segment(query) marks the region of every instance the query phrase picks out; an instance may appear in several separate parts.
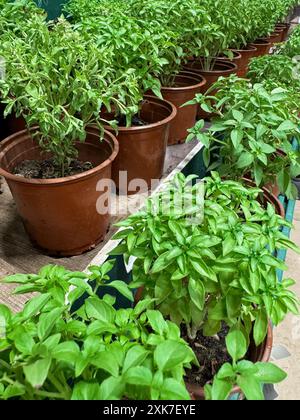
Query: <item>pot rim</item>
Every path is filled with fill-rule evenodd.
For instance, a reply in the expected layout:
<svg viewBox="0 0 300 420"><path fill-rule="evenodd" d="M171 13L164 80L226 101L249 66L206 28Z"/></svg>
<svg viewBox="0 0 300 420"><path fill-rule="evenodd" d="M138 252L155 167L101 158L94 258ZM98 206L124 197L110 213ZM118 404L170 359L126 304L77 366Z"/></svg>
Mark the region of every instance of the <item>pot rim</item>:
<svg viewBox="0 0 300 420"><path fill-rule="evenodd" d="M285 27L283 26L278 26L276 25L274 32L273 31L271 35L275 34L274 35L278 33L282 33L285 29Z"/></svg>
<svg viewBox="0 0 300 420"><path fill-rule="evenodd" d="M214 64L227 65L227 64L232 67L222 70L206 70L198 69L195 71L198 71L205 74L224 74L231 73L237 70L238 68L237 64L232 61L222 60L217 59ZM184 66L184 68L193 70L193 67L190 67ZM197 61L197 58L196 60L193 61Z"/></svg>
<svg viewBox="0 0 300 420"><path fill-rule="evenodd" d="M256 46L258 45L259 46L268 46L272 44L268 41L268 39L266 38L262 38L258 39L250 43L250 46L255 46L257 48Z"/></svg>
<svg viewBox="0 0 300 420"><path fill-rule="evenodd" d="M266 39L270 38L274 38L279 36L282 35L283 29L279 29L275 31L269 34L269 35L265 37Z"/></svg>
<svg viewBox="0 0 300 420"><path fill-rule="evenodd" d="M235 49L235 48L231 50L237 51L242 55L243 52L256 52L257 50L257 48L253 45L249 45L249 44L243 49Z"/></svg>
<svg viewBox="0 0 300 420"><path fill-rule="evenodd" d="M278 28L286 28L292 25L290 24L292 23L285 22L287 23L278 23L275 25L275 29Z"/></svg>
<svg viewBox="0 0 300 420"><path fill-rule="evenodd" d="M202 79L201 82L191 85L179 87L174 87L162 86L161 89L162 92L178 92L185 91L194 90L198 88L203 87L207 82L205 78L201 75L196 73L194 73L196 79L197 77ZM182 74L180 73L177 75L176 76L182 77L187 79L190 78L190 80L193 76L191 71L190 75L186 74Z"/></svg>
<svg viewBox="0 0 300 420"><path fill-rule="evenodd" d="M264 349L262 354L258 361L259 362L267 362L270 360L273 344L273 328L270 320L268 324L268 328L267 337L265 338L264 345ZM202 387L186 382L186 386L192 397L203 399L205 398L204 387ZM230 396L237 393L242 393L242 392L241 388L237 385L235 385L232 390L230 394Z"/></svg>
<svg viewBox="0 0 300 420"><path fill-rule="evenodd" d="M166 104L171 108L170 115L162 120L155 123L148 124L143 126L123 127L118 127L118 132L123 132L121 133L130 132L143 132L153 128L157 128L158 127L163 126L169 123L176 117L177 111L177 110L174 104L164 99L160 99L160 98L153 95L144 95L145 100L149 99L158 103L162 104ZM105 130L111 131L114 129L108 125L104 125Z"/></svg>
<svg viewBox="0 0 300 420"><path fill-rule="evenodd" d="M35 185L40 185L55 186L70 183L74 183L79 181L84 178L87 178L92 176L96 173L108 166L114 161L119 151L119 144L115 136L111 132L104 130L103 140L105 140L110 143L112 147L112 151L109 157L99 165L89 170L76 175L73 175L66 177L47 179L35 179L27 178L15 175L7 171L0 167L0 174L6 179L19 183ZM37 128L36 126L31 128L20 131L8 137L0 143L0 158L5 155L5 151L1 150L6 144L13 143L13 139L25 134L29 137L31 132L35 131ZM86 128L87 133L91 130L96 130L96 126L91 125ZM100 142L100 134L99 136L99 144ZM82 143L83 146L86 143Z"/></svg>

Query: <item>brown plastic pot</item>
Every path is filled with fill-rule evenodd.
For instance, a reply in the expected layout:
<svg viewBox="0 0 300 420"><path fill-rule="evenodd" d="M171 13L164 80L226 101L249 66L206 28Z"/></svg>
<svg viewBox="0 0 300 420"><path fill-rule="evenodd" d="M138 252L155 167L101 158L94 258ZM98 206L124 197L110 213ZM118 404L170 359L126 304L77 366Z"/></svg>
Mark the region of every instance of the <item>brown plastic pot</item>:
<svg viewBox="0 0 300 420"><path fill-rule="evenodd" d="M277 182L273 182L275 183L269 183L265 185L265 187L270 193L276 197L278 197L280 194L280 190L279 186Z"/></svg>
<svg viewBox="0 0 300 420"><path fill-rule="evenodd" d="M207 82L205 87L207 91L220 77L227 77L237 72L237 65L233 62L225 60L220 60L218 58L215 62L214 69L209 71L204 70L202 65L201 60L197 59L192 61L191 61L184 65L184 69L199 74L205 78Z"/></svg>
<svg viewBox="0 0 300 420"><path fill-rule="evenodd" d="M231 51L233 54L233 58L229 58L228 56L224 55L220 55L216 58L219 60L226 61L226 62L229 61L235 63L237 66L237 70L238 72L241 64L242 57L241 55L238 51L232 50Z"/></svg>
<svg viewBox="0 0 300 420"><path fill-rule="evenodd" d="M228 77L232 74L237 73L237 65L233 62L228 61L224 60L216 60L215 62L214 69L210 71L203 70L203 66L202 65L201 60L197 59L187 63L184 67L186 70L195 72L195 73L199 74L205 78L207 82L205 87L206 91L221 77ZM208 119L212 117L212 115L204 111L198 106L198 118Z"/></svg>
<svg viewBox="0 0 300 420"><path fill-rule="evenodd" d="M254 363L259 362L267 362L270 360L273 344L273 333L271 324L269 323L268 329L267 336L264 342L258 347L256 347L253 340L251 342L249 351L250 355L249 359ZM186 386L193 399L198 400L204 400L205 398L204 388L193 384L186 383ZM243 395L240 387L236 386L232 390L230 396L233 396L235 394L239 394Z"/></svg>
<svg viewBox="0 0 300 420"><path fill-rule="evenodd" d="M274 206L275 208L276 213L282 217L283 218L285 218L285 212L284 208L282 204L279 200L278 197L280 193L279 188L276 183L276 185L274 185L272 183L272 187L267 185L263 187L264 197L267 197L268 202Z"/></svg>
<svg viewBox="0 0 300 420"><path fill-rule="evenodd" d="M263 343L257 348L252 337L250 344L249 351L250 355L250 359L253 363L260 362L267 362L270 360L273 344L273 330L270 322L268 326L267 336ZM204 388L191 383L186 382L186 386L193 400L204 400L205 398ZM141 286L137 291L135 296L134 305L135 305L142 299L143 293L143 289ZM242 394L241 390L238 386L234 386L230 395L231 397L235 394Z"/></svg>
<svg viewBox="0 0 300 420"><path fill-rule="evenodd" d="M249 44L250 46L254 46L257 50L253 57L257 57L269 54L271 48L271 44L268 40L264 39L258 39L253 42L254 43Z"/></svg>
<svg viewBox="0 0 300 420"><path fill-rule="evenodd" d="M284 31L277 31L275 32L274 32L268 36L263 38L264 39L271 43L271 47L270 49L276 44L282 42L283 32Z"/></svg>
<svg viewBox="0 0 300 420"><path fill-rule="evenodd" d="M285 218L285 212L284 208L282 204L278 198L279 192L279 188L273 184L269 184L261 188L263 192L263 198L258 200L261 201L263 205L267 205L269 202L275 208L276 214L280 215L283 218ZM249 178L246 175L243 179L243 180L249 187L253 187L253 188L257 187L254 181ZM278 195L277 193L276 188L278 188Z"/></svg>
<svg viewBox="0 0 300 420"><path fill-rule="evenodd" d="M172 103L177 108L177 115L170 124L170 129L169 134L168 145L171 145L185 142L188 133L188 129L192 128L195 124L197 115L198 105L196 104L182 107L182 105L191 100L194 99L196 94L205 92L206 81L203 76L195 73L181 71L175 78L175 83L174 87L162 87L161 92L164 99Z"/></svg>
<svg viewBox="0 0 300 420"><path fill-rule="evenodd" d="M175 118L177 113L175 105L170 102L154 96L145 95L145 99L142 104L140 115L141 119L150 123L143 126L123 127L119 127L117 137L119 144L119 153L113 164L112 171L112 177L117 187L119 193L131 195L151 188L152 182L161 178L163 174L164 165L168 141L170 124ZM103 117L109 120L115 118L113 114L107 114L103 113ZM120 182L121 172L126 172L126 180L123 176ZM144 181L144 186L140 185L136 185L135 180L140 184L140 180ZM113 131L112 127L106 126L107 131Z"/></svg>
<svg viewBox="0 0 300 420"><path fill-rule="evenodd" d="M240 50L234 50L237 51L241 54L241 59L239 68L237 74L240 77L245 77L248 71L248 68L250 60L257 54L257 50L255 46L254 46L249 45L244 48Z"/></svg>
<svg viewBox="0 0 300 420"><path fill-rule="evenodd" d="M33 243L50 255L63 256L69 256L78 255L93 248L102 241L108 229L110 217L108 208L101 204L101 199L105 200L110 190L110 185L105 192L96 191L98 182L105 179L111 180L111 166L118 153L118 144L116 139L111 133L105 132L103 141L100 141L99 130L91 126L87 130L87 140L83 143L78 142L76 146L79 153L79 159L83 161L89 161L93 164L94 168L81 174L58 179L28 179L11 174L16 165L25 160L41 160L49 158L50 154L42 154L38 144L33 140L31 134L35 129L28 131L24 130L9 137L0 144L0 175L5 177L15 201L18 212L22 219L26 230Z"/></svg>
<svg viewBox="0 0 300 420"><path fill-rule="evenodd" d="M275 30L277 33L277 29L278 30L282 31L282 37L281 42L284 42L288 37L289 32L291 25L291 23L281 23L276 25Z"/></svg>

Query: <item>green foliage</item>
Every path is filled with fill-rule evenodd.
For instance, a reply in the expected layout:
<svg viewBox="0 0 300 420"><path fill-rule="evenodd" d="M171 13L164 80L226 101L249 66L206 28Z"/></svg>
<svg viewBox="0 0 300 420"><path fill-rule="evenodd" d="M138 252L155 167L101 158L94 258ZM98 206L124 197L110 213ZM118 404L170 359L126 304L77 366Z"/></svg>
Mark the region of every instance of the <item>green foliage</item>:
<svg viewBox="0 0 300 420"><path fill-rule="evenodd" d="M29 127L37 126L36 138L43 150L51 152L61 169L61 175L64 176L64 170L71 159L77 156L76 141L85 141L86 133L86 127L90 124L97 124L101 135L103 123L100 117L100 111L103 105L107 107L120 105L122 98L118 99L121 84L129 82L126 75L116 80L115 72L112 68L110 52L106 48L101 49L91 43L85 42L78 32L74 31L70 24L62 19L56 24L45 24L43 16L27 25L25 37L17 37L12 33L6 35L6 41L2 43L2 55L6 62L6 78L0 81L0 90L2 101L6 106L4 116L13 111L19 116L23 116Z"/></svg>
<svg viewBox="0 0 300 420"><path fill-rule="evenodd" d="M190 178L178 175L168 189L148 200L147 210L134 215L117 225L124 228L114 237L123 241L111 254L124 254L126 261L130 255L136 258L133 268L133 277L132 288L144 287L143 296L147 298L155 298L155 306L167 317L180 326L183 322L187 327L189 338L194 341L197 331L203 330L206 335L214 335L220 331L221 323L225 322L230 328L242 331L248 343L254 322L254 339L257 346L266 338L268 318L277 326L289 311L297 313L298 301L294 294L288 290L289 282L278 283L276 269L285 269L285 265L273 255L276 249L289 248L299 253L299 248L285 237L281 230L281 226L291 226L277 214L270 204L263 207L257 200L261 190L254 188L248 188L235 181L222 181L217 173L212 173L212 177L205 180L205 195L203 201L203 184L189 185Z"/></svg>
<svg viewBox="0 0 300 420"><path fill-rule="evenodd" d="M89 29L89 21L109 22L113 33L118 33L119 27L114 28L114 24L120 16L126 16L129 20L133 18L140 27L135 31L140 35L149 33L156 40L157 52L161 59L165 60L165 66L156 75L166 87L172 83L174 73L179 72L180 63L193 56L201 58L205 70L213 69L216 57L231 48L240 48L253 41L260 36L266 36L274 30L275 24L286 16L289 9L296 1L266 0L262 2L258 0L216 0L174 0L156 0L151 2L144 0L119 0L115 2L106 1L71 0L66 6L66 11L74 22L84 22L86 31L96 33L95 29ZM132 46L137 43L125 30L124 37L131 40L127 43L128 52L120 51L124 55L132 59Z"/></svg>
<svg viewBox="0 0 300 420"><path fill-rule="evenodd" d="M300 93L300 83L299 78L296 72L296 64L293 59L285 55L278 54L276 55L267 55L252 59L250 63L248 75L252 83L264 83L266 86L274 84L278 86L296 93Z"/></svg>
<svg viewBox="0 0 300 420"><path fill-rule="evenodd" d="M232 76L228 78L220 78L205 95L198 94L191 103L199 103L202 109L214 114L211 127L206 131L202 131L203 123L199 122L191 129L189 138L196 136L203 144L205 148L205 163L209 170L218 168L221 175L231 179L239 179L244 176L250 176L255 182L258 187L273 183L277 181L281 192L285 194L290 198L295 198L297 193L291 179L300 173L300 155L298 151L293 150L291 142L294 138L299 139L299 125L298 108L299 94L270 83L268 86L263 84L250 84L245 80ZM210 95L217 90L215 96Z"/></svg>
<svg viewBox="0 0 300 420"><path fill-rule="evenodd" d="M27 25L31 23L32 20L40 20L40 22L45 21L46 17L45 13L42 9L38 8L34 1L30 0L17 0L13 1L5 0L0 0L0 29L1 39L3 40L7 33L8 32L12 31L15 36L26 36L26 29ZM29 17L29 19L25 19L24 16Z"/></svg>
<svg viewBox="0 0 300 420"><path fill-rule="evenodd" d="M132 301L132 295L127 285L120 281L111 282L108 275L115 261L109 261L100 267L90 267L90 273L71 272L59 266L45 266L38 275L14 275L5 279L5 283L20 283L15 293L38 292L36 296L27 302L22 312L14 315L6 306L0 306L0 316L5 319L5 334L0 336L0 400L17 399L85 400L138 399L190 399L182 378L186 368L197 362L192 351L180 336L179 328L169 321L165 321L158 311L148 309L153 300L142 301L134 308L116 310L113 306L115 299L107 294L101 300L97 295L97 291L109 287L115 288ZM84 303L78 304L78 300L85 295Z"/></svg>
<svg viewBox="0 0 300 420"><path fill-rule="evenodd" d="M251 339L259 347L266 338L269 320L278 325L288 313L299 314L299 302L295 294L288 289L295 283L289 278L278 284L276 269L286 269L285 265L275 257L275 250L289 248L299 253L300 249L281 232L282 226L292 226L276 214L272 205L265 203L258 188L250 188L232 180L224 181L213 171L211 178L206 178L204 195L202 184L190 184L194 176L186 178L181 174L162 192L149 199L145 210L118 224L122 229L114 237L122 243L112 252L112 256L123 254L126 262L130 256L135 257L132 288L143 288L143 298L154 299L154 306L165 316L180 326L185 324L190 342L195 340L198 330L209 336L213 336L219 332L223 323L229 327L229 333L226 339L227 348L233 364L225 363L215 377L212 384L205 387L206 400L226 400L235 385L239 385L247 399L263 399L262 384L280 382L287 376L280 369L269 363L253 363L245 359Z"/></svg>
<svg viewBox="0 0 300 420"><path fill-rule="evenodd" d="M296 57L300 55L300 28L298 25L293 31L286 43L279 49L279 52L292 58Z"/></svg>

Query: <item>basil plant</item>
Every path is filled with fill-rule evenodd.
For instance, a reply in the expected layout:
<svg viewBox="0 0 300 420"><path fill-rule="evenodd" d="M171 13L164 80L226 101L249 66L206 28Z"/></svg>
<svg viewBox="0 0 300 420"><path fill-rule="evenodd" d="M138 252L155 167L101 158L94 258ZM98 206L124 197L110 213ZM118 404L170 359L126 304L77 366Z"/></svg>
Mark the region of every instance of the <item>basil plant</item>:
<svg viewBox="0 0 300 420"><path fill-rule="evenodd" d="M276 85L292 92L299 93L300 91L300 82L299 77L297 74L297 66L293 59L288 56L281 54L274 54L255 58L251 60L249 67L248 76L252 83L263 83L266 85Z"/></svg>
<svg viewBox="0 0 300 420"><path fill-rule="evenodd" d="M26 26L26 35L16 38L13 31L7 34L2 44L1 53L6 63L6 77L0 80L0 91L2 102L6 105L4 116L12 112L24 118L28 127L38 126L35 134L42 150L52 154L62 177L68 174L70 160L77 157L76 142L86 140L86 127L90 124L96 124L101 135L105 121L100 118L100 111L103 106L109 106L121 107L123 100L121 89L123 85L134 84L131 75L125 74L117 79L115 71L111 65L111 52L105 48L101 49L83 39L66 20L62 19L56 23L34 20Z"/></svg>
<svg viewBox="0 0 300 420"><path fill-rule="evenodd" d="M46 266L36 275L19 274L8 277L3 282L20 284L14 293L36 292L35 297L31 298L20 313L14 314L6 305L0 305L0 400L18 399L23 400L86 400L149 399L186 400L190 399L183 380L185 369L197 362L193 353L185 341L180 338L180 330L174 323L164 320L160 312L150 309L152 299L141 301L133 308L114 310L115 298L110 293L114 289L120 292L129 302L133 300L132 293L123 281L109 281L108 272L112 269L114 262L108 261L100 267L92 266L87 273L69 271L59 266ZM103 290L104 297L100 299L96 293Z"/></svg>
<svg viewBox="0 0 300 420"><path fill-rule="evenodd" d="M278 184L280 192L294 199L297 195L296 189L292 182L292 178L300 174L300 153L292 146L292 141L299 141L299 125L298 108L299 94L271 83L267 84L261 83L253 85L245 80L233 76L226 79L221 77L205 95L198 94L195 99L188 103L198 103L205 112L213 113L212 124L207 131L203 131L205 121L198 121L190 131L187 141L196 138L204 144L204 161L209 170L218 169L221 175L227 178L237 180L245 177L253 179L258 187Z"/></svg>
<svg viewBox="0 0 300 420"><path fill-rule="evenodd" d="M13 1L5 0L0 0L0 32L2 42L8 31L9 32L11 31L17 36L26 36L26 28L29 23L33 20L40 20L41 24L46 21L46 13L41 8L37 7L36 3L32 0L17 0Z"/></svg>
<svg viewBox="0 0 300 420"><path fill-rule="evenodd" d="M282 226L292 226L277 214L271 204L264 206L257 201L261 191L256 188L248 188L235 181L222 181L219 175L213 172L212 177L206 179L204 201L200 200L202 183L189 187L190 177L186 178L180 173L167 190L149 199L146 210L139 213L118 224L123 229L114 237L123 241L111 254L124 254L125 258L134 257L132 288L143 288L143 297L148 298L155 298L155 307L179 326L183 323L187 330L189 339L194 341L200 329L206 335L212 336L220 331L222 321L231 328L241 331L249 342L250 335L253 329L254 342L258 346L263 342L266 336L269 318L277 326L288 312L298 313L298 300L288 288L295 282L287 280L280 284L277 279L276 269L286 270L286 266L273 255L276 249L292 249L299 253L299 248L281 233ZM181 205L188 198L188 205Z"/></svg>

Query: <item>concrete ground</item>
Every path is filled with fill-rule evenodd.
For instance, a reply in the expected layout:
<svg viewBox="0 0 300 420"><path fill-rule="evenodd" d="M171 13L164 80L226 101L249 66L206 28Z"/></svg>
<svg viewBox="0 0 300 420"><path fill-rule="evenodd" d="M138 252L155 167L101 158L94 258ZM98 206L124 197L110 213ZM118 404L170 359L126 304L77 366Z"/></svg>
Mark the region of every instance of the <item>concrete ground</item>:
<svg viewBox="0 0 300 420"><path fill-rule="evenodd" d="M270 396L278 400L300 400L300 318L290 314L281 325L274 329L274 345L272 355L273 362L287 372L288 376L284 382L275 386L276 393ZM290 251L288 253L286 263L289 268L284 275L285 278L293 278L297 282L293 289L300 299L300 256ZM300 201L297 201L294 217L294 229L291 235L291 239L300 247ZM299 24L300 20L300 6L295 8L292 19L293 26Z"/></svg>
<svg viewBox="0 0 300 420"><path fill-rule="evenodd" d="M288 378L283 382L274 387L278 395L277 400L300 400L300 316L289 315L283 323L274 329L274 346L272 356L275 363L288 373ZM297 282L293 289L300 299L300 256L292 252L288 252L286 263L289 268L283 277L288 278L293 278ZM300 246L300 200L296 205L294 220L294 228L290 238Z"/></svg>

